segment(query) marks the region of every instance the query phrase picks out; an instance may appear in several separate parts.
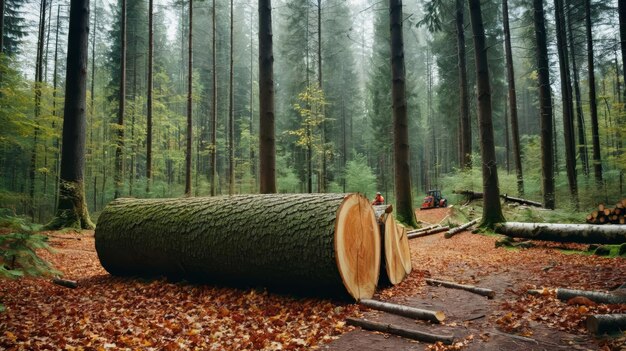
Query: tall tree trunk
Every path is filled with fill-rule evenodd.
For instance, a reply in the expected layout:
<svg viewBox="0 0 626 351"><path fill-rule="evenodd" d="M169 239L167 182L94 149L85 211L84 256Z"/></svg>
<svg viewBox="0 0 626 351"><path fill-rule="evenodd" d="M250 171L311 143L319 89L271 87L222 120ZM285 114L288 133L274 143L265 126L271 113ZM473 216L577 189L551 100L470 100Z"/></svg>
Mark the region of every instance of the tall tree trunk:
<svg viewBox="0 0 626 351"><path fill-rule="evenodd" d="M259 12L259 102L260 106L259 137L260 146L259 150L260 172L260 193L276 193L275 162L275 130L273 64L272 21L271 12L271 0L259 0L258 4Z"/></svg>
<svg viewBox="0 0 626 351"><path fill-rule="evenodd" d="M185 196L191 196L191 187L192 178L191 180L192 170L192 106L193 100L192 96L193 74L193 15L193 0L189 0L189 22L188 45L188 81L187 110L186 146L185 171Z"/></svg>
<svg viewBox="0 0 626 351"><path fill-rule="evenodd" d="M416 226L416 222L413 208L411 190L409 142L408 133L408 117L406 95L406 80L402 26L402 0L389 0L390 25L391 37L392 102L393 118L394 144L395 194L397 211L396 216L399 221L413 227Z"/></svg>
<svg viewBox="0 0 626 351"><path fill-rule="evenodd" d="M502 0L503 12L503 20L505 44L505 52L507 71L508 92L510 121L511 125L511 131L513 147L513 155L515 162L517 181L518 196L523 197L524 193L524 185L522 168L521 155L517 107L517 101L515 80L510 33L508 7L508 0Z"/></svg>
<svg viewBox="0 0 626 351"><path fill-rule="evenodd" d="M94 127L95 101L95 74L96 70L95 61L95 51L98 31L97 26L98 11L97 10L97 0L94 3L94 23L92 31L93 33L91 56L91 73L90 96L90 138L88 146L88 155L90 155L90 163L89 167L91 175L94 177L93 198L94 207L92 211L97 211L96 193L97 191L96 187L95 162L94 141L93 137Z"/></svg>
<svg viewBox="0 0 626 351"><path fill-rule="evenodd" d="M537 53L538 87L539 91L540 109L541 144L542 162L542 181L543 199L544 207L554 210L555 204L554 163L553 142L552 108L549 69L543 0L533 0L534 14L534 24L536 37Z"/></svg>
<svg viewBox="0 0 626 351"><path fill-rule="evenodd" d="M582 105L580 87L579 73L576 58L576 47L572 28L571 9L569 5L570 0L566 0L567 7L565 12L567 16L568 39L570 48L572 65L574 96L576 100L576 117L578 136L578 151L585 177L589 175L589 171L588 156Z"/></svg>
<svg viewBox="0 0 626 351"><path fill-rule="evenodd" d="M469 106L469 99L467 77L465 44L464 25L464 0L456 0L456 21L457 43L459 82L460 104L460 133L461 137L460 144L460 167L470 169L472 165L471 160L471 124Z"/></svg>
<svg viewBox="0 0 626 351"><path fill-rule="evenodd" d="M566 37L566 30L563 3L563 0L554 0L555 8L556 27L557 41L557 49L559 61L562 101L565 154L567 175L570 193L573 202L576 208L578 208L578 191L576 169L576 158L573 107L571 80L569 72L569 61Z"/></svg>
<svg viewBox="0 0 626 351"><path fill-rule="evenodd" d="M216 5L215 0L213 0L212 5L212 90L211 123L211 141L210 160L211 164L210 177L210 195L214 197L217 193L216 183L217 173L217 147L216 143L217 129L217 92L216 71L217 67L216 62L217 57L216 50Z"/></svg>
<svg viewBox="0 0 626 351"><path fill-rule="evenodd" d="M593 156L594 176L597 183L602 183L602 166L600 150L599 130L598 123L597 109L596 90L593 45L593 41L591 27L591 0L585 0L584 4L585 8L586 35L587 45L588 76L589 88L590 111L591 117L592 138L593 150Z"/></svg>
<svg viewBox="0 0 626 351"><path fill-rule="evenodd" d="M114 198L118 198L121 194L123 183L124 161L123 148L124 150L124 122L126 95L126 63L127 41L127 0L121 0L122 4L121 15L121 42L120 65L119 99L118 112L118 122L116 127L117 135L115 161L115 177L114 175L115 189Z"/></svg>
<svg viewBox="0 0 626 351"><path fill-rule="evenodd" d="M43 57L45 29L47 2L46 0L42 0L40 7L40 12L36 61L35 84L35 97L34 124L33 149L31 155L31 159L29 171L30 184L29 197L30 201L29 208L29 214L33 222L35 221L35 197L36 179L37 157L37 149L39 130L39 117L41 113L41 102L43 75Z"/></svg>
<svg viewBox="0 0 626 351"><path fill-rule="evenodd" d="M234 103L233 99L234 95L233 91L234 61L234 17L233 0L230 0L230 63L229 86L229 195L234 195L235 172L234 139L235 135L234 128Z"/></svg>
<svg viewBox="0 0 626 351"><path fill-rule="evenodd" d="M490 84L487 51L485 40L485 35L480 4L480 0L469 0L469 4L471 23L474 39L474 48L476 69L479 125L482 162L483 192L483 205L484 207L481 225L491 227L496 223L505 221L502 213L499 196L499 189L493 127L492 115L491 89Z"/></svg>
<svg viewBox="0 0 626 351"><path fill-rule="evenodd" d="M68 40L65 100L63 126L63 148L61 161L60 198L55 219L46 226L50 229L58 229L68 227L88 229L93 229L94 226L89 217L84 190L85 145L86 133L86 99L88 56L89 22L89 0L71 0Z"/></svg>
<svg viewBox="0 0 626 351"><path fill-rule="evenodd" d="M249 121L250 145L249 149L250 160L251 186L251 193L255 187L256 181L256 165L255 148L252 142L253 129L254 123L254 94L253 89L254 85L253 72L254 55L253 44L253 12L251 9L250 14L250 70L249 95L250 93L249 114L250 112Z"/></svg>
<svg viewBox="0 0 626 351"><path fill-rule="evenodd" d="M148 17L148 31L149 35L148 40L148 62L147 93L147 119L146 142L146 193L150 193L150 189L152 178L152 141L153 133L152 135L153 121L153 84L154 42L154 30L153 26L154 8L154 0L149 0Z"/></svg>
<svg viewBox="0 0 626 351"><path fill-rule="evenodd" d="M52 105L52 116L56 117L57 113L56 100L57 96L58 74L58 43L60 27L60 9L61 5L59 4L57 7L56 30L55 37L55 50L54 57L53 80ZM55 136L54 143L54 148L56 151L55 168L55 178L54 201L54 207L57 208L58 204L59 189L58 188L59 183L58 180L60 172L60 163L61 147L59 138ZM52 126L52 130L56 129L56 124L53 119Z"/></svg>
<svg viewBox="0 0 626 351"><path fill-rule="evenodd" d="M327 124L325 120L325 109L323 105L321 107L323 120L321 125L322 155L321 154L322 168L320 178L320 187L319 192L326 192L327 184L327 160L326 155L327 133ZM317 12L318 38L318 46L317 50L318 62L318 81L319 89L323 91L322 55L322 27L321 0L317 0L318 14Z"/></svg>
<svg viewBox="0 0 626 351"><path fill-rule="evenodd" d="M5 0L0 0L0 54L4 54L4 27L5 7Z"/></svg>
<svg viewBox="0 0 626 351"><path fill-rule="evenodd" d="M619 23L620 39L620 43L622 58L622 72L624 76L624 81L626 85L626 3L623 1L618 1ZM624 98L626 103L626 87L624 90L625 97Z"/></svg>

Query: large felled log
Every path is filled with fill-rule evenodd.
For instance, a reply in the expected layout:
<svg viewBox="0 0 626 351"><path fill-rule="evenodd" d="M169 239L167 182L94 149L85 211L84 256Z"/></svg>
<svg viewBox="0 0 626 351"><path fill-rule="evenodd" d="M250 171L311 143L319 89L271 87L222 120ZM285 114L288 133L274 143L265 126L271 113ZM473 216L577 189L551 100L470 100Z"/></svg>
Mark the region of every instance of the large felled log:
<svg viewBox="0 0 626 351"><path fill-rule="evenodd" d="M362 319L348 318L346 320L347 324L360 327L367 330L377 331L391 334L415 340L427 342L431 343L435 343L440 341L445 344L450 345L454 342L454 335L440 335L414 330L407 329L391 324L387 324L379 323Z"/></svg>
<svg viewBox="0 0 626 351"><path fill-rule="evenodd" d="M402 237L403 231L398 231L398 227L392 215L387 215L384 219L384 223L380 225L379 229L382 235L382 243L383 241L381 263L384 263L380 274L381 285L387 285L387 283L394 285L400 283L411 270L410 253L407 262L406 254L408 247L408 239Z"/></svg>
<svg viewBox="0 0 626 351"><path fill-rule="evenodd" d="M412 269L412 265L410 247L407 234L407 228L397 222L397 232L399 237L400 253L401 259L407 275L411 273Z"/></svg>
<svg viewBox="0 0 626 351"><path fill-rule="evenodd" d="M438 233L449 230L449 226L446 226L442 227L436 227L432 229L430 229L426 231L419 232L407 235L408 239L412 239L416 238L430 235Z"/></svg>
<svg viewBox="0 0 626 351"><path fill-rule="evenodd" d="M556 292L557 298L564 301L567 301L575 297L580 296L585 297L592 301L599 303L612 304L626 304L626 295L620 292L616 293L607 293L595 291L591 291L570 289L559 288Z"/></svg>
<svg viewBox="0 0 626 351"><path fill-rule="evenodd" d="M414 319L427 320L436 323L440 323L445 320L445 315L443 311L434 311L405 306L391 303L368 299L361 299L359 303L370 308Z"/></svg>
<svg viewBox="0 0 626 351"><path fill-rule="evenodd" d="M470 285L458 284L453 282L445 281L434 279L427 278L426 280L427 284L435 286L443 286L448 288L465 290L479 295L488 297L489 299L493 299L496 295L495 291L486 288L482 288Z"/></svg>
<svg viewBox="0 0 626 351"><path fill-rule="evenodd" d="M607 333L611 333L623 331L626 331L626 314L608 314L606 315L591 315L587 317L586 322L586 326L589 332L596 335L601 335Z"/></svg>
<svg viewBox="0 0 626 351"><path fill-rule="evenodd" d="M604 244L620 244L626 242L626 225L620 225L607 226L584 224L558 224L536 223L506 222L496 225L495 232L509 236L539 240L563 242L591 243Z"/></svg>
<svg viewBox="0 0 626 351"><path fill-rule="evenodd" d="M540 207L544 207L541 203L525 199L508 196L507 194L502 194L504 195L499 196L506 201L504 202L513 202L529 206Z"/></svg>
<svg viewBox="0 0 626 351"><path fill-rule="evenodd" d="M450 238L455 235L471 227L480 221L481 218L477 218L469 222L455 228L453 228L446 232L444 236L446 238Z"/></svg>
<svg viewBox="0 0 626 351"><path fill-rule="evenodd" d="M310 294L347 293L356 299L369 298L373 295L379 277L381 242L373 210L367 199L359 194L269 194L220 197L167 199L118 199L109 204L100 216L95 234L96 249L103 267L113 275L168 276L188 279L242 285L259 285L305 291Z"/></svg>

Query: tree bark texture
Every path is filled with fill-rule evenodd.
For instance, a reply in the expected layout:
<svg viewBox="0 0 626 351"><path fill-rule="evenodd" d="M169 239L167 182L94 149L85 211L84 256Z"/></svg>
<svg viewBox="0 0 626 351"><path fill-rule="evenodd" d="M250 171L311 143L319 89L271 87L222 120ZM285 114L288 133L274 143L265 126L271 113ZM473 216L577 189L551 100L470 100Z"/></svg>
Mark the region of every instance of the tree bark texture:
<svg viewBox="0 0 626 351"><path fill-rule="evenodd" d="M123 185L124 161L123 151L124 147L124 123L126 92L126 71L127 31L127 0L121 0L121 40L120 65L120 73L118 111L118 119L116 129L117 138L116 142L115 165L115 174L114 178L115 186L115 192L114 197L117 198L121 195L121 189Z"/></svg>
<svg viewBox="0 0 626 351"><path fill-rule="evenodd" d="M4 53L4 26L5 6L5 0L0 0L0 54Z"/></svg>
<svg viewBox="0 0 626 351"><path fill-rule="evenodd" d="M399 222L415 227L416 223L412 202L411 185L408 128L408 116L407 112L405 70L402 24L402 0L389 0L391 43L392 100L394 138L394 157L396 212L396 216Z"/></svg>
<svg viewBox="0 0 626 351"><path fill-rule="evenodd" d="M518 195L523 197L524 193L523 174L522 168L518 118L516 88L513 63L512 51L510 35L508 4L508 0L502 0L503 12L503 19L505 46L505 52L507 73L509 112L510 116L512 142L513 146L513 156L515 161Z"/></svg>
<svg viewBox="0 0 626 351"><path fill-rule="evenodd" d="M568 242L606 244L620 244L626 242L626 225L613 225L609 226L585 224L557 224L535 223L507 222L496 225L496 232L507 236L539 240L562 242Z"/></svg>
<svg viewBox="0 0 626 351"><path fill-rule="evenodd" d="M54 219L47 225L47 229L59 229L69 227L87 229L93 229L94 226L90 219L85 199L84 186L84 174L86 142L86 102L87 80L89 24L90 0L72 0L70 7L70 18L68 38L66 81L62 142L62 150L59 187L60 191L58 208Z"/></svg>
<svg viewBox="0 0 626 351"><path fill-rule="evenodd" d="M596 93L595 72L593 46L593 40L591 26L591 0L585 0L584 4L585 10L586 35L587 45L588 76L589 92L589 103L592 133L593 155L594 177L597 183L602 183L602 167L600 149L600 142L598 121Z"/></svg>
<svg viewBox="0 0 626 351"><path fill-rule="evenodd" d="M542 159L542 181L543 199L544 207L554 210L555 204L554 158L553 139L552 108L547 43L543 0L533 0L534 16L534 24L536 39L538 82L540 110L541 147Z"/></svg>
<svg viewBox="0 0 626 351"><path fill-rule="evenodd" d="M347 324L360 327L367 330L377 331L399 336L410 339L432 343L442 342L443 344L450 345L454 342L454 335L440 335L414 330L407 329L391 324L387 324L370 321L362 319L348 318L346 320Z"/></svg>
<svg viewBox="0 0 626 351"><path fill-rule="evenodd" d="M599 291L592 291L569 289L559 288L556 292L557 298L563 301L567 301L573 298L580 296L585 297L597 303L614 304L626 304L626 294L598 292Z"/></svg>
<svg viewBox="0 0 626 351"><path fill-rule="evenodd" d="M259 128L259 140L260 144L259 151L260 193L276 193L275 160L275 123L274 100L273 63L273 50L271 4L271 0L259 0L258 4L259 12L259 102L260 115Z"/></svg>
<svg viewBox="0 0 626 351"><path fill-rule="evenodd" d="M460 114L461 138L460 142L461 160L461 168L471 168L472 164L471 159L472 150L471 143L471 124L469 106L469 99L467 77L464 25L464 0L456 0L456 22L457 46L460 102L459 109Z"/></svg>
<svg viewBox="0 0 626 351"><path fill-rule="evenodd" d="M482 288L470 285L458 284L453 282L445 281L434 279L430 279L426 279L427 284L435 286L441 286L454 289L458 289L468 291L472 293L487 297L492 300L496 295L495 291L490 289Z"/></svg>
<svg viewBox="0 0 626 351"><path fill-rule="evenodd" d="M427 320L436 323L440 323L445 320L445 315L443 311L436 311L428 310L406 306L385 302L369 299L361 299L359 303L369 308L401 316L421 320Z"/></svg>
<svg viewBox="0 0 626 351"><path fill-rule="evenodd" d="M469 0L469 4L472 29L474 37L475 55L477 82L478 113L482 162L483 190L483 209L482 225L491 226L495 223L504 221L499 198L499 189L493 127L492 115L491 89L490 84L487 51L485 40L485 34L480 5L480 0Z"/></svg>
<svg viewBox="0 0 626 351"><path fill-rule="evenodd" d="M566 169L570 193L573 202L576 208L578 208L578 191L576 169L576 147L574 127L574 120L573 99L568 51L566 36L566 30L564 12L563 0L554 0L555 10L557 46L561 86L563 121Z"/></svg>
<svg viewBox="0 0 626 351"><path fill-rule="evenodd" d="M597 335L601 335L607 333L611 333L618 332L626 330L626 314L606 314L604 315L592 315L588 316L585 322L587 330L591 333Z"/></svg>
<svg viewBox="0 0 626 351"><path fill-rule="evenodd" d="M113 275L164 276L239 285L261 285L318 294L345 292L356 299L371 298L379 278L381 242L373 210L366 198L356 194L265 194L221 197L166 199L120 199L111 203L101 214L95 235L97 252L103 267Z"/></svg>

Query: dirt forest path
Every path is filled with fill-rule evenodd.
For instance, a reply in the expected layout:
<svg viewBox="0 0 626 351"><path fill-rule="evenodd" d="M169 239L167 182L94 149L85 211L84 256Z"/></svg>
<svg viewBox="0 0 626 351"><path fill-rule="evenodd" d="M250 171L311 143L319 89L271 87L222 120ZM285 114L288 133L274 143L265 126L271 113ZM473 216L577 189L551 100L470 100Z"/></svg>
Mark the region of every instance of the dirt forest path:
<svg viewBox="0 0 626 351"><path fill-rule="evenodd" d="M445 311L447 319L442 326L371 311L352 302L277 294L259 287L234 288L157 280L112 277L102 268L95 251L93 231L81 233L63 232L46 233L56 254L41 252L66 278L78 281L78 289L68 289L51 283L49 279L32 278L0 281L0 302L7 309L0 313L0 350L311 350L349 351L451 349L482 350L621 350L626 338L598 341L588 336L582 322L590 313L626 313L625 305L571 306L557 300L552 291L544 296L527 296L526 289L544 287L566 287L593 290L610 290L626 281L626 263L624 259L566 254L545 243L528 250L514 251L494 246L497 237L464 232L445 240L442 233L411 240L412 272L400 285L380 290L374 298L418 307ZM361 317L441 334L455 334L457 344L449 346L413 342L402 338L364 331L344 324L347 317ZM490 288L496 291L496 298L492 300L463 291L427 286L425 276ZM424 225L445 220L450 209L435 209L416 213Z"/></svg>
<svg viewBox="0 0 626 351"><path fill-rule="evenodd" d="M568 255L547 246L521 251L512 251L502 248L494 248L497 237L472 234L468 230L446 240L442 233L410 240L414 272L401 285L381 291L375 298L420 308L445 311L446 319L443 325L435 325L374 311L365 312L364 317L378 322L396 324L406 328L427 331L437 334L454 334L458 343L448 349L481 350L569 350L626 349L626 338L609 342L598 341L588 336L583 326L584 316L593 307L569 306L551 296L537 298L524 295L527 288L544 287L569 287L608 291L626 281L626 262L622 258L610 259L576 255ZM326 346L325 350L350 351L446 349L441 345L429 345L398 337L355 329ZM430 277L489 288L496 291L496 297L492 300L465 291L425 285L422 277ZM450 209L434 209L416 212L417 219L427 225L445 221ZM624 305L608 307L624 312Z"/></svg>

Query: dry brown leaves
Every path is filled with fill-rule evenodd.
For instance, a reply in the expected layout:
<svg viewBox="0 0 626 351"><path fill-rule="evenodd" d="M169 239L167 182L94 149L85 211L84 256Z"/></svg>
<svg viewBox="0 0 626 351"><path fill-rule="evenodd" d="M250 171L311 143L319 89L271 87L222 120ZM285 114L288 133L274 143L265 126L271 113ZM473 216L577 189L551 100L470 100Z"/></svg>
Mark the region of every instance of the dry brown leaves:
<svg viewBox="0 0 626 351"><path fill-rule="evenodd" d="M51 242L57 253L49 257L57 268L65 272L65 278L78 280L79 288L72 290L55 285L44 279L25 279L18 281L3 281L0 287L0 299L7 309L5 313L0 313L0 349L22 349L35 350L54 349L77 350L129 349L154 350L297 350L314 349L336 337L348 329L343 322L347 316L354 316L358 311L357 307L334 301L288 297L253 289L243 290L168 282L164 280L150 281L111 277L101 268L94 249L93 234L82 235L54 233Z"/></svg>

